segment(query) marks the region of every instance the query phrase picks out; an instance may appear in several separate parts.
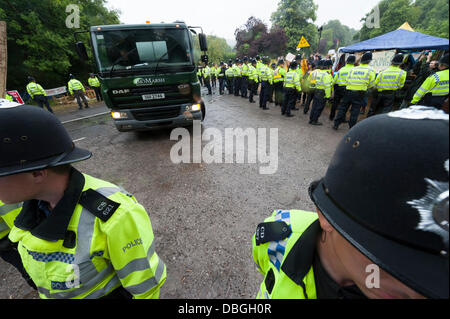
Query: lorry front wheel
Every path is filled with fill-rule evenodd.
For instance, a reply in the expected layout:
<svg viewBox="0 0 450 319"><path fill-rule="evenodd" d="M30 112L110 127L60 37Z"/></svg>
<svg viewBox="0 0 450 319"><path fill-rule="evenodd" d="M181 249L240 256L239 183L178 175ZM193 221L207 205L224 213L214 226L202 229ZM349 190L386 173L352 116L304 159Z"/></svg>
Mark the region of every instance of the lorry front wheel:
<svg viewBox="0 0 450 319"><path fill-rule="evenodd" d="M206 108L204 102L201 103L202 120L203 122L206 116Z"/></svg>

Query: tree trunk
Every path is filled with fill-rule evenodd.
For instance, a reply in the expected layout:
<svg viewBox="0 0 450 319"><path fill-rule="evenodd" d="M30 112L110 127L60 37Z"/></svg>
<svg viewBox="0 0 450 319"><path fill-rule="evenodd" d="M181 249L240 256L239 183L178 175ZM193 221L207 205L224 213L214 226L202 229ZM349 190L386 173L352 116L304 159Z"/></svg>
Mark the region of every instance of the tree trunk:
<svg viewBox="0 0 450 319"><path fill-rule="evenodd" d="M0 98L4 98L6 91L7 69L7 41L6 26L6 22L4 21L0 21Z"/></svg>

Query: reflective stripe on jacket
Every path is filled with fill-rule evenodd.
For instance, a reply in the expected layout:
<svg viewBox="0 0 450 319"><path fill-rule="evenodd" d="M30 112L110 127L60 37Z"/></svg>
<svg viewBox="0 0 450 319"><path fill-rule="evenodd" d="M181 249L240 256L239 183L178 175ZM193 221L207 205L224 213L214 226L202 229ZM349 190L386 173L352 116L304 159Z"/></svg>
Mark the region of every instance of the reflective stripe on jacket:
<svg viewBox="0 0 450 319"><path fill-rule="evenodd" d="M361 64L361 66L356 67L352 68L347 78L346 82L346 86L347 90L358 91L367 91L368 88L373 88L375 85L376 77L376 73L369 65L365 64Z"/></svg>
<svg viewBox="0 0 450 319"><path fill-rule="evenodd" d="M94 87L100 87L100 82L97 77L91 78L91 76L88 80L88 82L89 86Z"/></svg>
<svg viewBox="0 0 450 319"><path fill-rule="evenodd" d="M288 74L287 72L286 74L284 82L284 87L287 88L294 88L299 92L301 91L301 87L300 78L296 70L289 70Z"/></svg>
<svg viewBox="0 0 450 319"><path fill-rule="evenodd" d="M69 94L73 94L74 89L75 90L83 90L81 91L85 92L85 89L81 82L75 79L71 79L68 83Z"/></svg>
<svg viewBox="0 0 450 319"><path fill-rule="evenodd" d="M9 233L11 229L14 225L14 221L18 214L20 213L22 205L20 204L5 204L0 201L0 239L2 239L6 237Z"/></svg>
<svg viewBox="0 0 450 319"><path fill-rule="evenodd" d="M438 72L428 77L416 92L411 102L413 104L417 104L421 99L425 97L426 94L431 94L435 97L445 96L449 94L449 68Z"/></svg>
<svg viewBox="0 0 450 319"><path fill-rule="evenodd" d="M378 75L376 79L375 86L378 91L395 91L401 89L405 85L406 77L407 73L398 66L392 66L387 69L383 71Z"/></svg>
<svg viewBox="0 0 450 319"><path fill-rule="evenodd" d="M34 98L35 95L42 95L46 96L46 93L42 86L34 82L30 82L26 87L27 91L31 98Z"/></svg>

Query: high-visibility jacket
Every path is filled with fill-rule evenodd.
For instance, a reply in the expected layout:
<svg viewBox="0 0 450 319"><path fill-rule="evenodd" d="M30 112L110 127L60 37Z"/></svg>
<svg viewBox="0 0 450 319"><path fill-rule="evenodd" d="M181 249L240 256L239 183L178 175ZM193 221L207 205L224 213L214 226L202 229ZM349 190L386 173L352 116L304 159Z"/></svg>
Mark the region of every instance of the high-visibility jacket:
<svg viewBox="0 0 450 319"><path fill-rule="evenodd" d="M197 72L197 76L200 77L202 76L202 69L199 68Z"/></svg>
<svg viewBox="0 0 450 319"><path fill-rule="evenodd" d="M39 222L38 209L39 202L35 200L25 202L21 212L15 221L14 226L9 235L10 240L18 244L18 248L24 267L37 287L40 297L46 299L81 299L85 298L94 299L107 295L121 286L136 298L158 298L160 287L166 279L166 268L164 263L155 252L155 245L151 222L147 213L134 197L112 184L81 173L73 169L65 195L45 219Z"/></svg>
<svg viewBox="0 0 450 319"><path fill-rule="evenodd" d="M378 74L375 84L375 88L379 91L396 91L400 89L404 86L406 80L407 72L403 70L398 66L393 65Z"/></svg>
<svg viewBox="0 0 450 319"><path fill-rule="evenodd" d="M5 99L9 100L9 101L13 102L15 100L11 97L13 96L10 96L7 92L5 95Z"/></svg>
<svg viewBox="0 0 450 319"><path fill-rule="evenodd" d="M295 70L289 70L289 72L287 72L284 81L284 87L287 88L294 88L299 92L301 92L301 89L300 76L299 76L297 71Z"/></svg>
<svg viewBox="0 0 450 319"><path fill-rule="evenodd" d="M260 81L263 82L267 82L270 84L274 83L272 81L271 69L268 66L264 65L260 67L260 68L258 71L258 76Z"/></svg>
<svg viewBox="0 0 450 319"><path fill-rule="evenodd" d="M249 68L248 64L246 64L244 63L241 68L242 72L241 75L244 77L248 77L249 75Z"/></svg>
<svg viewBox="0 0 450 319"><path fill-rule="evenodd" d="M313 259L316 248L316 240L320 230L320 226L317 213L296 210L288 211L280 211L273 212L271 217L267 218L264 223L259 225L252 239L253 247L253 258L259 271L265 278L260 285L260 289L257 295L257 299L317 299L316 287L313 270ZM264 240L265 235L272 229L270 225L281 222L283 227L277 227L278 233L271 231L273 241ZM300 266L298 260L303 260Z"/></svg>
<svg viewBox="0 0 450 319"><path fill-rule="evenodd" d="M46 93L42 86L34 82L30 82L26 87L27 91L31 98L34 98L35 95L42 95L46 96Z"/></svg>
<svg viewBox="0 0 450 319"><path fill-rule="evenodd" d="M272 86L273 83L275 70L270 67L268 68L269 70L269 81Z"/></svg>
<svg viewBox="0 0 450 319"><path fill-rule="evenodd" d="M239 66L235 64L233 65L234 77L241 77L241 70Z"/></svg>
<svg viewBox="0 0 450 319"><path fill-rule="evenodd" d="M297 67L296 71L298 74L300 78L301 80L304 74L301 68L300 67L300 63L298 67Z"/></svg>
<svg viewBox="0 0 450 319"><path fill-rule="evenodd" d="M285 68L280 66L278 67L277 67L274 73L274 75L273 82L276 83L283 82L285 80L286 72Z"/></svg>
<svg viewBox="0 0 450 319"><path fill-rule="evenodd" d="M210 67L210 75L215 77L216 75L217 69L214 67Z"/></svg>
<svg viewBox="0 0 450 319"><path fill-rule="evenodd" d="M222 68L223 67L217 69L217 71L216 76L220 78L225 76L226 69L224 67Z"/></svg>
<svg viewBox="0 0 450 319"><path fill-rule="evenodd" d="M255 67L252 65L250 65L249 68L249 80L254 82L257 83L259 82L259 79L256 67Z"/></svg>
<svg viewBox="0 0 450 319"><path fill-rule="evenodd" d="M411 102L413 104L417 104L421 99L425 97L425 95L430 94L434 97L443 97L449 94L449 68L438 72L434 74L427 78L421 86L416 92Z"/></svg>
<svg viewBox="0 0 450 319"><path fill-rule="evenodd" d="M85 89L81 82L75 79L71 79L68 83L69 94L73 94L74 89L75 90L83 90L81 91L85 92Z"/></svg>
<svg viewBox="0 0 450 319"><path fill-rule="evenodd" d="M330 98L331 96L333 81L331 74L329 73L325 70L321 70L317 75L316 78L315 89L318 90L324 90L325 92L325 98Z"/></svg>
<svg viewBox="0 0 450 319"><path fill-rule="evenodd" d="M259 77L260 73L260 69L266 66L262 63L263 62L258 61L256 66L258 77ZM261 82L261 79L259 78L259 82Z"/></svg>
<svg viewBox="0 0 450 319"><path fill-rule="evenodd" d="M14 221L17 216L20 212L21 210L22 204L5 204L0 201L0 239L2 239L6 237L9 233L11 229L14 225Z"/></svg>
<svg viewBox="0 0 450 319"><path fill-rule="evenodd" d="M347 90L354 91L367 91L368 88L373 88L375 84L376 78L376 73L373 68L372 68L367 64L362 64L358 66L351 69L346 81L346 86Z"/></svg>
<svg viewBox="0 0 450 319"><path fill-rule="evenodd" d="M94 87L99 87L101 86L100 82L97 77L89 77L88 82L89 86Z"/></svg>
<svg viewBox="0 0 450 319"><path fill-rule="evenodd" d="M335 75L333 79L333 84L335 84L339 86L346 86L346 84L347 78L352 68L354 68L354 65L352 64L347 64L339 70Z"/></svg>
<svg viewBox="0 0 450 319"><path fill-rule="evenodd" d="M227 78L228 79L234 78L234 69L231 67L230 67L225 71L225 75Z"/></svg>
<svg viewBox="0 0 450 319"><path fill-rule="evenodd" d="M202 69L203 76L205 79L211 76L211 70L209 66L207 66Z"/></svg>

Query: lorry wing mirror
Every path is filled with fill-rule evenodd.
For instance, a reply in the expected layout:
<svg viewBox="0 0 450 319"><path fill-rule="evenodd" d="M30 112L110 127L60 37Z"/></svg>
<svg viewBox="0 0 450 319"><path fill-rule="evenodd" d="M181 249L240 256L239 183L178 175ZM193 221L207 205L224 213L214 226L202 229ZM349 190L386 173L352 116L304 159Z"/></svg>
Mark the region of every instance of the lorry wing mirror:
<svg viewBox="0 0 450 319"><path fill-rule="evenodd" d="M206 64L208 64L209 59L208 55L202 55L201 57L201 61Z"/></svg>
<svg viewBox="0 0 450 319"><path fill-rule="evenodd" d="M79 57L83 60L89 60L89 59L86 48L83 42L77 42L76 45L76 50Z"/></svg>
<svg viewBox="0 0 450 319"><path fill-rule="evenodd" d="M198 35L199 39L200 47L201 51L205 52L206 51L208 50L207 43L206 35L203 33L201 33Z"/></svg>

